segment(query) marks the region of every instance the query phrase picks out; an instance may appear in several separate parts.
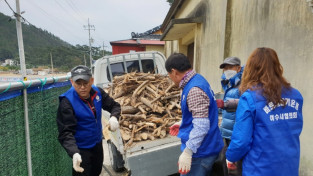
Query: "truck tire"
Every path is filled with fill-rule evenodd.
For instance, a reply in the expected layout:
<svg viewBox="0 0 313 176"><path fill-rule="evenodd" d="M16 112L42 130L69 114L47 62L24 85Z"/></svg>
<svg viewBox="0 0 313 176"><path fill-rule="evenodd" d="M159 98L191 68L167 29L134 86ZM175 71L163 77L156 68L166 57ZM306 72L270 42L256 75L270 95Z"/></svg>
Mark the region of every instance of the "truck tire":
<svg viewBox="0 0 313 176"><path fill-rule="evenodd" d="M109 140L108 142L107 140L108 146L108 148L110 157L110 161L112 169L116 172L120 172L124 170L124 162L123 157L120 152L119 152L114 144Z"/></svg>

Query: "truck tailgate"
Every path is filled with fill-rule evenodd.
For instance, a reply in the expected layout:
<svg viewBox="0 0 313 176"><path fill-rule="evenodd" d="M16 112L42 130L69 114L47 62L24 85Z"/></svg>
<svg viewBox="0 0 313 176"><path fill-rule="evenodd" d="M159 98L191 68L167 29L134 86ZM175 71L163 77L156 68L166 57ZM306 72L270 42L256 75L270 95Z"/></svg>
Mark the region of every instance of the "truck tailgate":
<svg viewBox="0 0 313 176"><path fill-rule="evenodd" d="M174 174L178 172L177 162L180 154L181 154L180 147L180 140L176 137L171 136L161 139L157 139L153 141L144 141L148 144L138 144L126 150L126 155L125 166L131 170L131 174L137 176L160 176L160 175L164 176Z"/></svg>
<svg viewBox="0 0 313 176"><path fill-rule="evenodd" d="M116 132L107 131L103 133L107 133L106 137L107 136L116 147L118 151L122 154L125 162L125 167L129 170L131 170L132 175L139 176L160 176L160 175L164 176L173 174L177 173L178 169L177 164L180 153L181 155L180 146L181 144L180 139L175 136L168 135L163 139L158 138L152 141L150 140L139 142L133 143L133 145L124 150L124 145L120 133L119 128ZM103 111L103 120L104 126L108 123L109 115L108 111Z"/></svg>

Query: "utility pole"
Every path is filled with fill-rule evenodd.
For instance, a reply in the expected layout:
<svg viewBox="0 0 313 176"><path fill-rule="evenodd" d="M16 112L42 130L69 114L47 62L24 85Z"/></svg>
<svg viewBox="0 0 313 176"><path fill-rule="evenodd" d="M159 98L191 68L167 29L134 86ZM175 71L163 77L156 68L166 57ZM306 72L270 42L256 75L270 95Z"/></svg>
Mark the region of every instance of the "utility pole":
<svg viewBox="0 0 313 176"><path fill-rule="evenodd" d="M86 58L84 53L84 61L86 67Z"/></svg>
<svg viewBox="0 0 313 176"><path fill-rule="evenodd" d="M104 56L104 48L108 46L106 46L104 45L104 41L103 43L103 58Z"/></svg>
<svg viewBox="0 0 313 176"><path fill-rule="evenodd" d="M89 17L88 19L88 25L84 25L85 30L88 30L89 36L89 42L90 56L90 68L92 68L92 55L91 44L93 39L90 37L90 30L94 30L95 32L95 28L94 25L90 25L89 21Z"/></svg>
<svg viewBox="0 0 313 176"><path fill-rule="evenodd" d="M52 53L50 52L51 63L52 71L52 76L54 76L53 73L54 75L53 71L53 69L54 71L53 66Z"/></svg>
<svg viewBox="0 0 313 176"><path fill-rule="evenodd" d="M27 80L26 73L26 68L24 51L23 38L22 34L22 30L21 17L19 0L16 0L16 13L14 14L16 18L16 22L17 36L19 51L20 63L22 78L25 82ZM24 113L25 129L26 145L27 157L28 175L31 176L32 176L32 168L31 155L30 138L29 127L28 110L27 93L27 89L25 88L23 89L24 105Z"/></svg>

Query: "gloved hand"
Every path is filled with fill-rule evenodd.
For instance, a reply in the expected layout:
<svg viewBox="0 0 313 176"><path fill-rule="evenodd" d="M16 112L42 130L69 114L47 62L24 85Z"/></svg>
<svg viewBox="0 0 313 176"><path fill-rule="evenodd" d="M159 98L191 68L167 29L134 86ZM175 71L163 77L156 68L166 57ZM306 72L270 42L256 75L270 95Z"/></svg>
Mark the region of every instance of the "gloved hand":
<svg viewBox="0 0 313 176"><path fill-rule="evenodd" d="M174 123L170 128L170 133L169 131L170 135L174 136L178 136L177 135L179 132L179 128L182 122L183 121L181 121Z"/></svg>
<svg viewBox="0 0 313 176"><path fill-rule="evenodd" d="M230 109L236 109L238 104L239 99L229 99L231 100L227 100L224 104L225 108Z"/></svg>
<svg viewBox="0 0 313 176"><path fill-rule="evenodd" d="M236 164L232 162L231 162L226 159L226 163L228 170L236 170L237 168Z"/></svg>
<svg viewBox="0 0 313 176"><path fill-rule="evenodd" d="M224 101L222 99L218 99L216 100L217 106L217 107L223 109L224 107Z"/></svg>
<svg viewBox="0 0 313 176"><path fill-rule="evenodd" d="M81 161L82 163L81 155L79 153L75 153L73 156L73 167L76 172L82 172L85 170L81 167L80 166Z"/></svg>
<svg viewBox="0 0 313 176"><path fill-rule="evenodd" d="M119 127L119 124L117 118L114 116L112 116L109 121L109 127L111 128L108 128L112 131L116 131Z"/></svg>
<svg viewBox="0 0 313 176"><path fill-rule="evenodd" d="M180 174L187 174L190 170L191 169L192 155L193 152L188 148L186 147L185 149L180 156L179 159L178 163L179 171Z"/></svg>

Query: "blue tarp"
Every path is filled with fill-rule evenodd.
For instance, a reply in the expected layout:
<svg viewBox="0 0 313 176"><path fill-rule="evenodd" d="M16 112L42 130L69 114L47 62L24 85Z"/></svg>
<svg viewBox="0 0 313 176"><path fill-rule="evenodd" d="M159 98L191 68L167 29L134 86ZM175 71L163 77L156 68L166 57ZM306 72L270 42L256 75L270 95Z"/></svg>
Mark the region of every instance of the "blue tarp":
<svg viewBox="0 0 313 176"><path fill-rule="evenodd" d="M70 81L67 81L63 82L59 82L48 84L44 84L42 87L41 85L28 88L27 89L27 94L32 93L49 89L56 87L63 87L69 85L71 85ZM11 91L9 90L1 94L0 95L0 101L3 101L23 95L23 89L19 90L17 90Z"/></svg>

